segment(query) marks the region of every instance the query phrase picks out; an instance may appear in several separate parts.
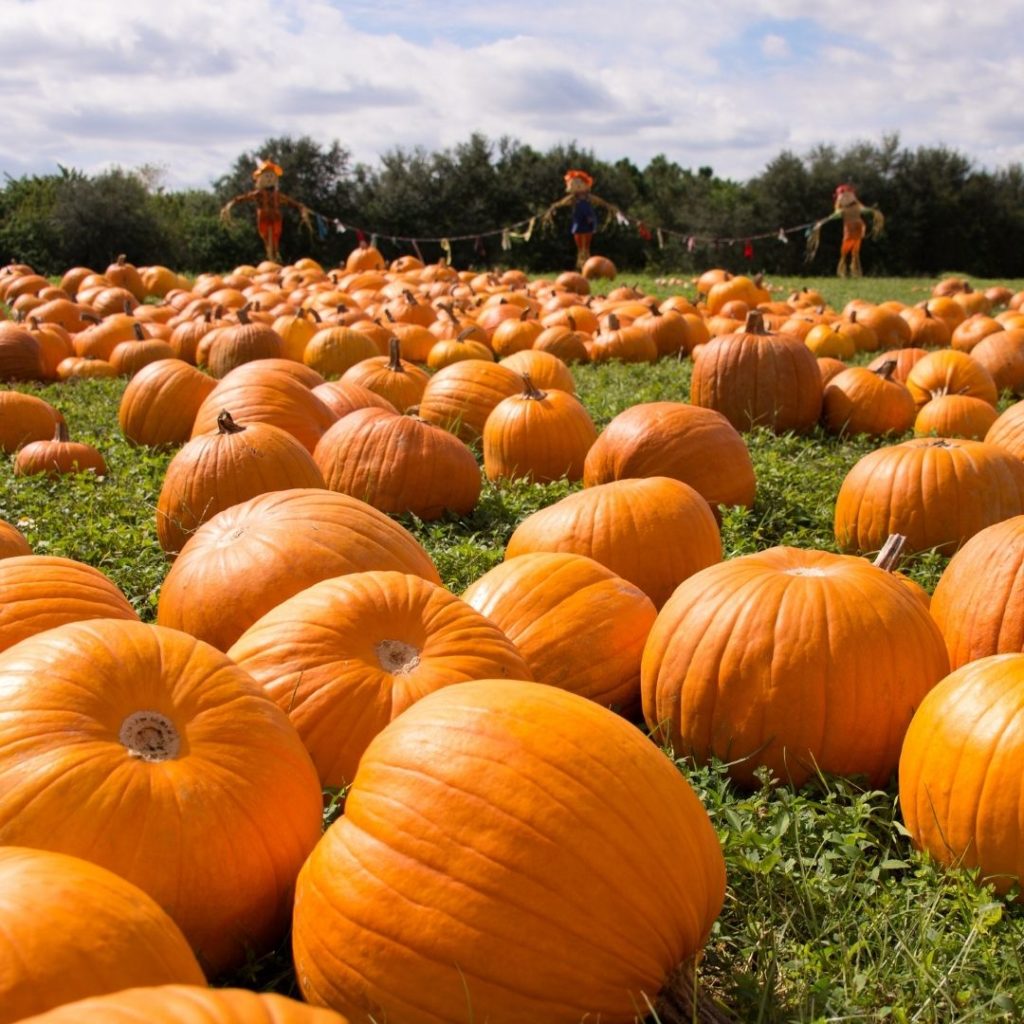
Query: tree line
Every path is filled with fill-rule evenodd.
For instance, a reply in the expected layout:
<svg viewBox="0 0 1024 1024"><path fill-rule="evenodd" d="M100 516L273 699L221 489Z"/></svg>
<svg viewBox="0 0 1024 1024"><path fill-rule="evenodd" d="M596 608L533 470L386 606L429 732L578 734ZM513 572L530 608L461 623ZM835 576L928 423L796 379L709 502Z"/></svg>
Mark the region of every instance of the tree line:
<svg viewBox="0 0 1024 1024"><path fill-rule="evenodd" d="M567 210L560 210L551 226L536 220L530 239L507 241L489 231L533 218L563 194L563 174L571 167L585 168L596 180L594 192L629 215L629 224L605 223L594 241L594 251L611 258L622 271L691 272L712 266L795 275L833 273L841 230L837 222L825 226L819 255L808 265L802 230L780 238L777 230L813 222L830 214L836 184L853 183L862 201L886 214L886 232L863 250L868 275L931 275L954 270L988 278L1024 277L1024 166L980 170L969 157L945 146L905 148L895 135L841 149L823 143L803 155L784 150L750 181L738 182L719 177L710 167L688 168L659 155L642 168L625 158L609 164L575 143L541 151L508 137L493 141L475 133L465 142L440 151L396 148L384 154L376 167L354 162L339 141L326 146L307 136L271 138L242 155L207 189L165 190L158 169L114 169L93 175L62 167L54 174L8 178L0 194L0 261L28 263L41 273L56 274L73 265L101 268L122 252L138 265L160 263L179 270L226 269L262 258L253 208L240 204L226 224L218 214L226 200L252 188L251 172L260 157L270 157L283 168L282 190L319 214L307 232L288 209L282 246L286 260L308 255L329 266L341 263L358 242L355 225L376 233L378 246L387 259L418 252L429 263L445 255L437 242L408 243L401 238L469 237L451 243L453 261L460 267L516 266L536 273L570 266L574 255Z"/></svg>

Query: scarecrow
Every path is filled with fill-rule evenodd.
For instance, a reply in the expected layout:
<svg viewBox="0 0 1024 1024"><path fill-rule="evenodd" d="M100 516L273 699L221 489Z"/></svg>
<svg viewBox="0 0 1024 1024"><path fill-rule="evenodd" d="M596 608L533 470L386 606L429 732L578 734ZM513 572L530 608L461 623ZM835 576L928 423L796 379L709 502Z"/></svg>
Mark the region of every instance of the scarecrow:
<svg viewBox="0 0 1024 1024"><path fill-rule="evenodd" d="M572 205L572 217L571 230L577 249L577 269L581 269L590 256L590 244L598 226L594 204L603 207L613 214L618 212L616 207L590 192L595 182L586 171L571 169L564 176L567 194L561 199L552 204L544 214L544 220L548 223L553 222L555 211L562 207Z"/></svg>
<svg viewBox="0 0 1024 1024"><path fill-rule="evenodd" d="M841 219L843 224L843 233L837 273L839 277L861 277L860 248L866 233L865 214L870 215L872 220L871 238L878 238L884 227L884 218L880 210L861 204L851 184L840 184L834 192L834 209L832 215L815 223L809 233L807 245L807 261L813 260L818 248L821 227L830 220ZM850 262L847 268L847 256Z"/></svg>
<svg viewBox="0 0 1024 1024"><path fill-rule="evenodd" d="M255 183L254 190L236 196L229 200L221 210L221 219L226 222L234 205L240 202L255 202L257 209L257 229L264 242L267 260L280 262L279 244L283 225L282 207L287 206L297 209L306 228L311 230L309 211L303 204L280 192L279 180L283 173L282 168L269 160L261 159L252 175Z"/></svg>

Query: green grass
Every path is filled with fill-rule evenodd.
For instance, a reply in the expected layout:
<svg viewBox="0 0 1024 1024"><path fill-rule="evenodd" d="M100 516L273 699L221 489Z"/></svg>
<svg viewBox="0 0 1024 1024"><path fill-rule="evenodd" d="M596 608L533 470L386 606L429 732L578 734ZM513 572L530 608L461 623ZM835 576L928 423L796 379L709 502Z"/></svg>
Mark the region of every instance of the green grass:
<svg viewBox="0 0 1024 1024"><path fill-rule="evenodd" d="M1019 907L974 884L963 872L943 872L913 851L900 823L894 784L882 791L860 789L855 782L821 779L798 793L766 785L751 793L737 792L719 763L701 768L681 760L678 765L699 792L724 842L729 886L725 908L714 930L700 971L705 985L743 1022L875 1021L922 1022L1020 1020L1024 1015L1024 918ZM8 459L0 467L0 518L19 524L38 553L62 554L101 568L123 589L143 618L152 621L166 564L155 538L154 509L164 470L173 453L150 453L127 444L118 431L116 413L122 382L101 380L46 387L25 386L63 410L73 437L93 443L105 454L110 470L108 478L66 477L54 481L13 477ZM757 431L746 436L759 484L754 508L726 510L721 528L727 558L779 544L833 549L832 512L840 482L858 458L886 441L835 438L818 431L804 438ZM501 559L504 544L521 519L575 488L563 484L485 486L477 510L468 518L428 524L402 519L432 555L446 584L458 593ZM579 393L600 428L629 404L688 399L690 364L668 359L654 366L603 365L575 370ZM876 298L913 298L930 282L805 280L783 283L782 291L803 284L826 289L833 305L877 288ZM295 992L287 944L224 981ZM938 555L924 555L912 561L907 571L930 591L947 561Z"/></svg>

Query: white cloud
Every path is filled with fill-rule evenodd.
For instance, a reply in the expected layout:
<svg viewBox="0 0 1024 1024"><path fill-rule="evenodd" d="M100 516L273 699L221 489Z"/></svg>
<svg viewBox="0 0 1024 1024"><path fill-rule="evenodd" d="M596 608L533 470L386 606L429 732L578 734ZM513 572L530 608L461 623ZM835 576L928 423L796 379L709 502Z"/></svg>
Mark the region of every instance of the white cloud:
<svg viewBox="0 0 1024 1024"><path fill-rule="evenodd" d="M0 93L6 128L0 140L0 172L51 173L58 163L92 172L111 166L164 165L170 187L204 186L227 170L238 154L272 136L308 134L326 145L335 139L366 163L395 146L451 146L478 130L493 138L508 135L539 148L573 140L608 160L628 157L641 166L660 152L684 166L707 165L738 180L754 175L784 148L802 152L820 141L843 145L898 129L906 146L948 144L988 167L1024 161L1015 88L1024 72L1016 47L1016 4L993 0L968 16L949 0L898 4L869 0L852 16L845 0L766 0L754 10L739 0L721 0L713 15L697 0L650 0L639 7L604 0L483 4L437 0L428 7L403 0L223 0L219 3L83 0L69 10L63 0L10 0L0 41Z"/></svg>

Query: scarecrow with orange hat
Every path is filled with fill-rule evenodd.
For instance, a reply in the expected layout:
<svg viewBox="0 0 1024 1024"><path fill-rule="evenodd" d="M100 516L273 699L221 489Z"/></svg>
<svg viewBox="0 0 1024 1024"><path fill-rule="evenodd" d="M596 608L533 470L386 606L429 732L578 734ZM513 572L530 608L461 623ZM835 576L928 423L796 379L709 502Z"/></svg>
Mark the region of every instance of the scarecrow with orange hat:
<svg viewBox="0 0 1024 1024"><path fill-rule="evenodd" d="M267 159L261 159L253 173L255 187L252 191L241 194L230 199L221 210L221 220L227 220L234 205L240 202L255 202L257 211L257 229L264 242L267 260L280 262L279 244L283 226L282 207L287 206L297 209L307 229L311 229L309 211L303 204L280 192L279 181L284 171L280 166Z"/></svg>
<svg viewBox="0 0 1024 1024"><path fill-rule="evenodd" d="M844 183L837 187L834 194L834 209L832 215L815 223L809 232L807 246L807 261L813 260L818 248L821 227L830 220L842 219L843 233L837 275L841 277L861 277L860 247L866 234L865 214L870 215L872 220L871 237L878 238L884 227L884 218L880 210L866 206L860 202L852 185Z"/></svg>
<svg viewBox="0 0 1024 1024"><path fill-rule="evenodd" d="M552 204L544 214L544 219L548 224L553 221L555 211L562 207L572 205L572 217L571 230L577 249L577 269L582 268L590 255L590 245L598 226L594 203L613 213L618 212L616 207L591 192L595 181L587 172L572 168L564 176L567 194L561 199Z"/></svg>

